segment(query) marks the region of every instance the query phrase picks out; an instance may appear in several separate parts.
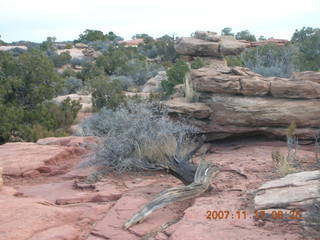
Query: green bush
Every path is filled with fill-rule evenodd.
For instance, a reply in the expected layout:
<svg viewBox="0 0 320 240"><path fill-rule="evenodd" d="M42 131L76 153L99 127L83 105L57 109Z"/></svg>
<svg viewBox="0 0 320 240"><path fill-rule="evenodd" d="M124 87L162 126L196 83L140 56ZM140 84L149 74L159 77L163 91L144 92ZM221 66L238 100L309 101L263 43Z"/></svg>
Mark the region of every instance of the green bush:
<svg viewBox="0 0 320 240"><path fill-rule="evenodd" d="M64 82L64 86L62 91L62 95L65 95L75 93L80 90L83 86L83 84L82 80L74 77L67 77Z"/></svg>
<svg viewBox="0 0 320 240"><path fill-rule="evenodd" d="M234 56L230 55L228 56L224 56L224 58L226 61L228 66L243 66L243 64L240 57L238 56Z"/></svg>
<svg viewBox="0 0 320 240"><path fill-rule="evenodd" d="M36 141L40 138L52 136L62 136L66 135L69 128L75 119L77 114L81 107L81 106L78 102L68 99L59 104L51 102L47 102L39 104L32 110L24 109L23 107L15 106L5 106L0 103L0 109L1 113L0 120L0 143L4 143L10 140L12 137L21 139L25 141Z"/></svg>
<svg viewBox="0 0 320 240"><path fill-rule="evenodd" d="M24 53L15 58L7 53L0 52L0 67L3 77L1 80L0 89L1 98L4 104L12 104L25 107L30 109L46 100L52 99L61 90L63 83L62 79L57 73L52 62L45 55L38 51L32 49L32 51Z"/></svg>
<svg viewBox="0 0 320 240"><path fill-rule="evenodd" d="M240 32L238 32L235 36L235 38L238 40L256 41L256 39L255 35L251 34L248 30L244 30Z"/></svg>
<svg viewBox="0 0 320 240"><path fill-rule="evenodd" d="M58 54L50 56L50 58L53 62L55 66L55 67L59 68L66 64L70 63L71 59L70 53L68 52L62 52L62 53L58 55Z"/></svg>
<svg viewBox="0 0 320 240"><path fill-rule="evenodd" d="M203 60L200 58L198 57L194 59L191 63L191 68L193 69L197 69L201 68L205 66L205 64Z"/></svg>
<svg viewBox="0 0 320 240"><path fill-rule="evenodd" d="M105 107L109 109L115 110L118 106L124 102L125 98L124 94L122 92L122 87L120 81L114 80L111 79L105 76L98 76L90 80L90 85L92 89L92 99L93 107L97 110L101 109L101 108Z"/></svg>
<svg viewBox="0 0 320 240"><path fill-rule="evenodd" d="M174 91L174 86L175 86L184 82L184 79L186 74L189 70L189 68L187 64L184 61L180 60L178 61L170 67L168 68L166 72L167 72L168 80L165 80L161 82L161 85L166 95L171 95Z"/></svg>
<svg viewBox="0 0 320 240"><path fill-rule="evenodd" d="M80 104L69 99L59 104L48 102L59 93L63 84L62 80L56 72L53 64L46 55L36 50L32 50L15 57L7 53L0 52L0 143L4 143L13 138L17 138L27 141L35 141L40 137L63 135L74 120L80 108Z"/></svg>

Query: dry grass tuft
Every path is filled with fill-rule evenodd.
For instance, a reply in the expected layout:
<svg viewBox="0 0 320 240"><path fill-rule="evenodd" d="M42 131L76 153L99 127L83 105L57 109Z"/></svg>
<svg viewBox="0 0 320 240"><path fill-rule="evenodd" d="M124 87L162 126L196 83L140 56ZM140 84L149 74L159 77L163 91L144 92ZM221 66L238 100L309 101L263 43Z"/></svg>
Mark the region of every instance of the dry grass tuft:
<svg viewBox="0 0 320 240"><path fill-rule="evenodd" d="M296 172L296 170L288 160L288 158L283 154L278 151L273 151L272 154L272 159L275 164L276 167L281 177L283 177L289 174Z"/></svg>

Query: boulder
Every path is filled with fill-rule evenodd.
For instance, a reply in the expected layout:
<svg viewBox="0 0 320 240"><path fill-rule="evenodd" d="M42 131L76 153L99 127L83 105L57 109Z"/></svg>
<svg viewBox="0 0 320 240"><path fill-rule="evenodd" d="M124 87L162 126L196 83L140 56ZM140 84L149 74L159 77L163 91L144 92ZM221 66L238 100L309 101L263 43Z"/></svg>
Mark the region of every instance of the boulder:
<svg viewBox="0 0 320 240"><path fill-rule="evenodd" d="M204 31L197 31L194 33L194 37L198 39L204 40L206 41L219 42L221 38L216 32Z"/></svg>
<svg viewBox="0 0 320 240"><path fill-rule="evenodd" d="M215 42L212 42L194 38L188 37L182 37L177 43L175 47L177 53L184 55L195 56L204 56L217 57L221 57L221 55L219 49L219 43Z"/></svg>
<svg viewBox="0 0 320 240"><path fill-rule="evenodd" d="M142 89L142 92L146 93L157 92L161 89L161 82L165 80L167 80L167 75L165 71L160 71L156 76L149 79L145 84Z"/></svg>
<svg viewBox="0 0 320 240"><path fill-rule="evenodd" d="M254 199L256 209L283 208L304 208L315 200L320 200L320 170L315 171L309 171L290 174L282 178L270 181L265 183L257 190L256 195Z"/></svg>
<svg viewBox="0 0 320 240"><path fill-rule="evenodd" d="M245 48L249 47L249 45L240 41L236 40L233 36L221 36L220 49L221 53L224 55L236 55L242 52Z"/></svg>

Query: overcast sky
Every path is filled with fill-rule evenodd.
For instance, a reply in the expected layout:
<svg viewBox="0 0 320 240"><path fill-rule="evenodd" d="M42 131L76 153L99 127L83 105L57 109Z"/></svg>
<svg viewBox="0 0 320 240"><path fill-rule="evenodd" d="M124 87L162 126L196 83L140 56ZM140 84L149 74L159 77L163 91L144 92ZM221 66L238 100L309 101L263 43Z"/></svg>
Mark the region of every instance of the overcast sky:
<svg viewBox="0 0 320 240"><path fill-rule="evenodd" d="M253 0L222 0L218 1L210 0L183 1L172 0L53 0L0 0L0 33L2 40L9 42L21 40L26 40L40 42L45 40L47 36L56 36L58 41L73 40L86 29L96 29L105 32L112 31L126 39L130 39L135 33L147 33L154 37L159 37L165 34L181 36L188 36L196 30L207 30L219 32L225 27L232 27L234 33L246 29L258 36L263 35L267 37L284 38L289 39L296 28L300 30L303 26L320 27L320 0L269 0L265 1Z"/></svg>

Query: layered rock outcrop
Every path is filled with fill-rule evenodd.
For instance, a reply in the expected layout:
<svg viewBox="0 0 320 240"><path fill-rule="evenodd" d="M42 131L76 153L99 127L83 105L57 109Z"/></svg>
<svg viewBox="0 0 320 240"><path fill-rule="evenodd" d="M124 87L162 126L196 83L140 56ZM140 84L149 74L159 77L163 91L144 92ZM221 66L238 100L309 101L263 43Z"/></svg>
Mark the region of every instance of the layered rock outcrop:
<svg viewBox="0 0 320 240"><path fill-rule="evenodd" d="M240 67L229 67L221 60L215 58L219 53L223 54L223 36L221 37L222 43L210 42L203 43L201 39L189 38L184 38L177 44L177 48L181 54L196 56L200 57L205 56L206 66L202 68L192 70L187 75L185 83L185 98L172 99L166 103L170 110L171 115L177 115L192 116L191 123L199 128L208 135L208 140L215 140L233 136L260 134L283 138L287 135L287 128L294 120L297 125L296 133L300 139L313 139L315 131L320 127L320 72L310 72L294 73L290 79L275 77L265 77L253 72L246 68ZM228 50L230 54L235 53L237 48L230 47ZM215 44L219 44L218 52L215 52ZM191 47L190 43L197 43L196 47Z"/></svg>
<svg viewBox="0 0 320 240"><path fill-rule="evenodd" d="M237 40L232 36L220 36L213 32L196 31L193 37L184 37L179 40L176 45L176 51L180 54L190 56L215 57L220 58L225 55L233 55L238 54L242 51L247 47L250 47L250 44L242 42Z"/></svg>

